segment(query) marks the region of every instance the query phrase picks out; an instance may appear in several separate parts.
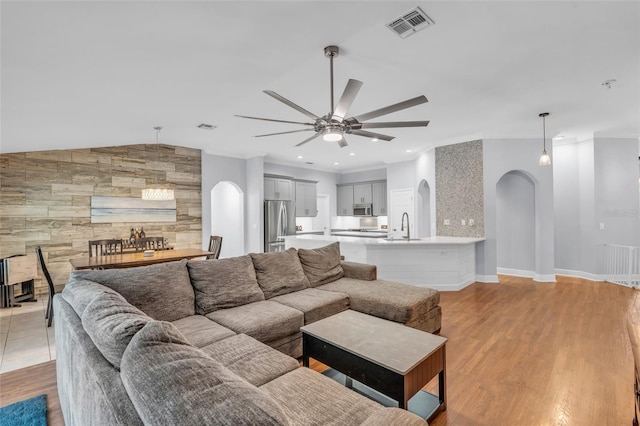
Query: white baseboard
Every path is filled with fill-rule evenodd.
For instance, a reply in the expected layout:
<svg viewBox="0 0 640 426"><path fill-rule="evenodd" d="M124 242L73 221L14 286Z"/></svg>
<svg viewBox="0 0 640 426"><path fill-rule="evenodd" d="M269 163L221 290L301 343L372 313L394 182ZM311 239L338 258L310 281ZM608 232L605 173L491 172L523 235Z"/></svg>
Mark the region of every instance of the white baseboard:
<svg viewBox="0 0 640 426"><path fill-rule="evenodd" d="M580 271L561 269L556 268L554 272L558 275L568 276L573 277L585 279L593 281L605 281L605 277L601 275Z"/></svg>
<svg viewBox="0 0 640 426"><path fill-rule="evenodd" d="M476 282L487 283L499 283L499 280L497 275L476 275Z"/></svg>
<svg viewBox="0 0 640 426"><path fill-rule="evenodd" d="M498 267L497 270L498 274L514 276L528 278L534 278L536 272L532 271L515 269Z"/></svg>
<svg viewBox="0 0 640 426"><path fill-rule="evenodd" d="M554 274L534 274L533 279L534 281L539 282L556 282L556 275Z"/></svg>

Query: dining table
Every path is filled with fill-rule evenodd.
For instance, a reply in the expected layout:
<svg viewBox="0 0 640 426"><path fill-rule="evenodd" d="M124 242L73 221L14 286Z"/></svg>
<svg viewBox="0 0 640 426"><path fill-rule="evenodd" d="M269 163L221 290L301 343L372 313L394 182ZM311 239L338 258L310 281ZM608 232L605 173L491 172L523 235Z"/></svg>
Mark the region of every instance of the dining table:
<svg viewBox="0 0 640 426"><path fill-rule="evenodd" d="M171 250L159 250L154 252L150 255L146 255L142 252L121 253L108 255L74 258L69 260L74 270L93 269L106 269L125 268L143 266L166 262L203 257L213 254L211 252L199 249L175 249Z"/></svg>

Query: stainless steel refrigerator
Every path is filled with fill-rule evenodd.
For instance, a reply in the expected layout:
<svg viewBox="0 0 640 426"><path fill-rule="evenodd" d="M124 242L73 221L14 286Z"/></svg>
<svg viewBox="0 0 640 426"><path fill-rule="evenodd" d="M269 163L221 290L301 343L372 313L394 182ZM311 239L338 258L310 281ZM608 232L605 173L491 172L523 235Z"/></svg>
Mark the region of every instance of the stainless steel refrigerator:
<svg viewBox="0 0 640 426"><path fill-rule="evenodd" d="M292 201L269 200L264 202L264 252L283 251L285 247L283 236L296 234L295 205Z"/></svg>

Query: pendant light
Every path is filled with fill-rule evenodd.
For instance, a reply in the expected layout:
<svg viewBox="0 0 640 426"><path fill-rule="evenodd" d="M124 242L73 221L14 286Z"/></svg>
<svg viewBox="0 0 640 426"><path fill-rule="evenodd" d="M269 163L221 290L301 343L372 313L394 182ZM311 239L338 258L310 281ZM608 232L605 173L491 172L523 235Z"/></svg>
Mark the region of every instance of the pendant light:
<svg viewBox="0 0 640 426"><path fill-rule="evenodd" d="M540 157L539 161L539 165L544 166L552 165L551 164L551 159L546 150L546 136L545 119L549 114L548 112L544 112L539 114L539 117L542 117L543 123L543 151L541 156Z"/></svg>
<svg viewBox="0 0 640 426"><path fill-rule="evenodd" d="M160 201L175 200L173 189L162 188L157 185L157 172L154 172L154 183L151 188L146 188L142 190L142 199L145 200ZM156 152L158 161L160 160L159 149L159 133L162 129L162 127L158 126L153 128L156 130Z"/></svg>

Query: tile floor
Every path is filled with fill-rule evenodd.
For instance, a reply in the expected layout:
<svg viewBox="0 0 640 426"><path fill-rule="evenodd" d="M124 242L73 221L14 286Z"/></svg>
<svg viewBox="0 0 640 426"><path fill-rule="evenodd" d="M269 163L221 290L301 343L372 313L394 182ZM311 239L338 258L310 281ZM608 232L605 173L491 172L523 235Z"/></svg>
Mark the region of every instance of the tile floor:
<svg viewBox="0 0 640 426"><path fill-rule="evenodd" d="M48 329L45 318L46 306L48 295L39 295L37 302L23 302L21 307L0 308L0 373L6 372L33 365L55 359L55 343L54 324Z"/></svg>

